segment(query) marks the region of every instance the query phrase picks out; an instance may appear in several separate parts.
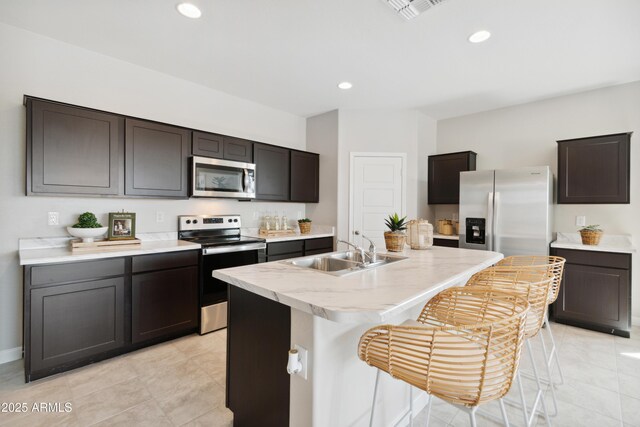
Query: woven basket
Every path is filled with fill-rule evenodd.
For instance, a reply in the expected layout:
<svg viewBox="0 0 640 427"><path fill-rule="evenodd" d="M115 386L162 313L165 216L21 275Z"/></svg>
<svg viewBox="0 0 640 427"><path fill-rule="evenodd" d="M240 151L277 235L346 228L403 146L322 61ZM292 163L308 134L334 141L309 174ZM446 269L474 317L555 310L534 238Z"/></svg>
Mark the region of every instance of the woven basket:
<svg viewBox="0 0 640 427"><path fill-rule="evenodd" d="M406 236L404 233L386 232L384 233L385 245L387 250L393 252L403 252L406 240Z"/></svg>
<svg viewBox="0 0 640 427"><path fill-rule="evenodd" d="M309 234L311 231L311 222L299 222L298 225L299 225L300 233L303 234Z"/></svg>
<svg viewBox="0 0 640 427"><path fill-rule="evenodd" d="M581 230L580 233L583 245L598 245L600 241L602 235L602 231L585 230Z"/></svg>

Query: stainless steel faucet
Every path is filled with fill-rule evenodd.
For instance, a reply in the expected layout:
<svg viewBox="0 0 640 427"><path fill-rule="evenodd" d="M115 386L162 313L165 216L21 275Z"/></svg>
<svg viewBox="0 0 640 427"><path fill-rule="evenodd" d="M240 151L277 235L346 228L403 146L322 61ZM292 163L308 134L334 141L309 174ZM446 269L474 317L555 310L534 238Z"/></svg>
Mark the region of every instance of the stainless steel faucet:
<svg viewBox="0 0 640 427"><path fill-rule="evenodd" d="M369 238L366 236L362 234L357 230L353 234L358 235L370 242L369 251L369 257L371 262L376 262L377 256L377 249L374 242Z"/></svg>
<svg viewBox="0 0 640 427"><path fill-rule="evenodd" d="M363 266L367 264L366 259L367 256L368 258L368 254L364 251L364 249L356 245L344 240L338 239L338 243L343 243L351 247L360 254L360 257L362 261Z"/></svg>

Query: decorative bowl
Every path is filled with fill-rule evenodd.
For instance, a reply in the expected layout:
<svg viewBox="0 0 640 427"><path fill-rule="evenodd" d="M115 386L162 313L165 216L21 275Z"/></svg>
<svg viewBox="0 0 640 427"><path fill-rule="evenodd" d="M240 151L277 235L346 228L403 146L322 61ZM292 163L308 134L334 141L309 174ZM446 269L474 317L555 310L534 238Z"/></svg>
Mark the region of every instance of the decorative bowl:
<svg viewBox="0 0 640 427"><path fill-rule="evenodd" d="M67 230L70 235L81 238L83 243L90 243L94 241L94 238L104 235L107 231L109 227L91 228L79 228L67 227Z"/></svg>

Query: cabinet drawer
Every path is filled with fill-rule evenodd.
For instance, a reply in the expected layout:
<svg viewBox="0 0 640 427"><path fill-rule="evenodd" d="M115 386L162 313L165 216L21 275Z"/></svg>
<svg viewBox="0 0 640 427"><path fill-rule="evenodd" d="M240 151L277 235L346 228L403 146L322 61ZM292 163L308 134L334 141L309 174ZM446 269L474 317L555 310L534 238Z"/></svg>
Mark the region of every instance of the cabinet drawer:
<svg viewBox="0 0 640 427"><path fill-rule="evenodd" d="M302 256L303 251L304 247L304 240L294 240L296 241L291 241L271 243L267 244L267 256L271 257L274 255L288 254L293 253L292 257L295 256Z"/></svg>
<svg viewBox="0 0 640 427"><path fill-rule="evenodd" d="M67 283L113 276L125 275L125 258L114 258L105 260L80 262L50 265L35 266L31 268L31 286L33 287L63 283Z"/></svg>
<svg viewBox="0 0 640 427"><path fill-rule="evenodd" d="M146 271L168 269L189 266L198 264L198 251L186 251L182 252L174 252L159 254L135 256L132 260L132 272L135 273Z"/></svg>
<svg viewBox="0 0 640 427"><path fill-rule="evenodd" d="M459 246L459 242L458 240L450 239L442 239L434 238L433 241L433 245L436 246L445 247L458 248Z"/></svg>
<svg viewBox="0 0 640 427"><path fill-rule="evenodd" d="M324 237L326 238L321 238L309 239L305 240L305 248L306 252L312 251L320 249L328 249L333 250L333 237Z"/></svg>
<svg viewBox="0 0 640 427"><path fill-rule="evenodd" d="M631 263L631 255L627 254L603 252L565 249L553 248L552 253L555 255L565 258L568 263L612 268L625 269L630 269Z"/></svg>

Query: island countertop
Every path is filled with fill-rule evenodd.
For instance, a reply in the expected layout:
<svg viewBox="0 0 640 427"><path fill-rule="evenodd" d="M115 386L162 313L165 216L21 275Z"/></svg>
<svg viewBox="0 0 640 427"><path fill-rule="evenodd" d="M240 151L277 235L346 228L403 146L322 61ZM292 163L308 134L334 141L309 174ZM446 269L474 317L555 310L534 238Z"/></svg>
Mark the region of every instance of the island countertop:
<svg viewBox="0 0 640 427"><path fill-rule="evenodd" d="M338 277L311 269L297 267L284 261L278 261L213 271L213 276L230 284L304 312L341 323L380 323L420 303L424 303L439 292L451 286L463 285L470 276L502 259L503 255L496 252L440 247L432 247L426 250L406 250L401 253L389 253L409 257L404 260L387 265Z"/></svg>

